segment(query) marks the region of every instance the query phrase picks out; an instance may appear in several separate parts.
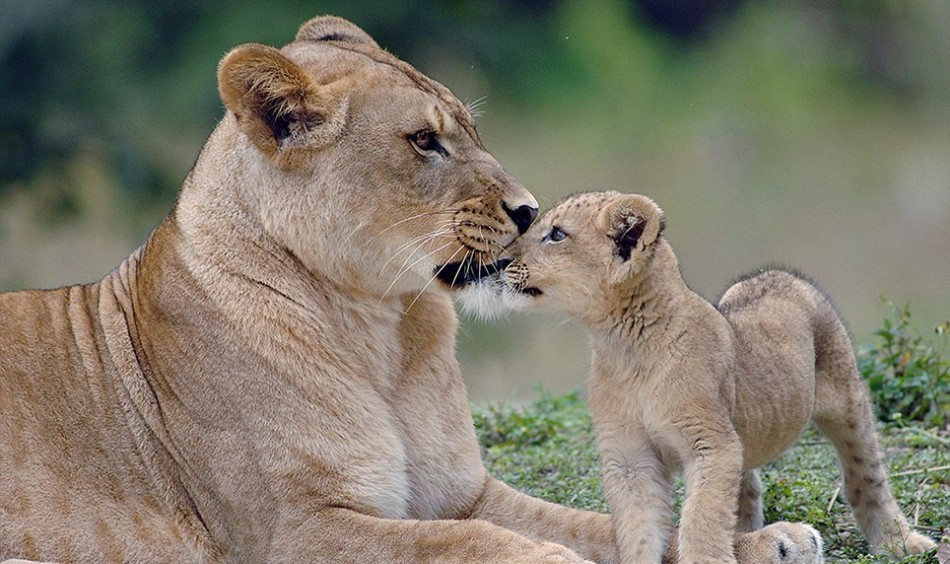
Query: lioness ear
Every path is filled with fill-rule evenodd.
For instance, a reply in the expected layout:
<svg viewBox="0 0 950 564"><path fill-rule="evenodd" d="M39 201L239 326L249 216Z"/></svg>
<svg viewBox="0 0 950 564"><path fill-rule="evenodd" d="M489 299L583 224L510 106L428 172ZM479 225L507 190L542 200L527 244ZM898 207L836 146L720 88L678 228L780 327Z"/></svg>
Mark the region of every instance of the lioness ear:
<svg viewBox="0 0 950 564"><path fill-rule="evenodd" d="M325 88L320 88L303 69L274 48L256 44L247 44L236 48L225 56L219 66L218 75L220 96L225 105L236 117L240 128L260 150L272 158L280 166L292 166L295 157L308 149L320 147L332 141L342 129L344 108Z"/></svg>
<svg viewBox="0 0 950 564"><path fill-rule="evenodd" d="M599 217L599 223L610 238L616 243L617 253L623 261L629 260L635 248L644 249L658 238L665 226L665 218L661 209L649 198L639 195L618 195L604 207Z"/></svg>
<svg viewBox="0 0 950 564"><path fill-rule="evenodd" d="M333 16L320 16L305 22L300 28L294 41L340 41L358 44L364 44L379 48L378 44L365 32L353 23L341 18Z"/></svg>

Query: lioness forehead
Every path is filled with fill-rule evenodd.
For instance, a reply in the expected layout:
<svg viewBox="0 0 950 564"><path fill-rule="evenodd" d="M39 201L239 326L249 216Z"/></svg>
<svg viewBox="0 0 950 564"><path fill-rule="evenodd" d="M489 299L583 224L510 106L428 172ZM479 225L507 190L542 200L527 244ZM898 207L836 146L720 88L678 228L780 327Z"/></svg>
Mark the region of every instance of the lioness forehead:
<svg viewBox="0 0 950 564"><path fill-rule="evenodd" d="M390 83L403 86L411 85L439 100L452 118L476 140L478 136L470 113L463 103L446 87L426 76L411 65L401 60L384 50L371 45L336 42L295 41L282 49L283 53L311 73L318 83L327 83L351 76L350 83L370 87Z"/></svg>

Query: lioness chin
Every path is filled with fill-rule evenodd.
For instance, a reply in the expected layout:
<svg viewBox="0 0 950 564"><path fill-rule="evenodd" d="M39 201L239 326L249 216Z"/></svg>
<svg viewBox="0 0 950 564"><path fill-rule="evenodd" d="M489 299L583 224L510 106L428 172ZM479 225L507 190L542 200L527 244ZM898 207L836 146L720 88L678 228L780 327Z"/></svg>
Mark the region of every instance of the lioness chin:
<svg viewBox="0 0 950 564"><path fill-rule="evenodd" d="M785 451L812 419L835 445L843 468L846 494L871 548L898 556L926 551L935 546L932 540L911 530L889 489L866 386L859 376L850 339L829 301L811 284L785 271L765 271L733 285L715 307L685 286L670 245L663 236L665 217L657 204L643 196L610 192L580 194L566 199L545 214L508 251L514 259L505 269L504 281L516 306L553 308L575 316L591 330L593 354L589 396L603 467L604 486L623 563L660 563L671 531L671 472L683 468L687 489L679 529L679 554L683 562L736 562L732 541L736 530L749 531L763 527L762 485L754 469Z"/></svg>
<svg viewBox="0 0 950 564"><path fill-rule="evenodd" d="M456 317L448 293L462 292L497 268L496 256L533 222L538 204L483 148L469 112L449 90L383 50L363 30L339 18L323 17L304 23L293 42L280 49L249 43L226 54L218 69L219 92L227 110L185 181L174 209L141 247L99 283L52 290L0 294L0 557L67 562L342 563L513 563L616 562L618 557L608 516L566 508L523 495L488 476L482 464L455 352ZM816 562L805 526L784 524L737 539L751 562Z"/></svg>

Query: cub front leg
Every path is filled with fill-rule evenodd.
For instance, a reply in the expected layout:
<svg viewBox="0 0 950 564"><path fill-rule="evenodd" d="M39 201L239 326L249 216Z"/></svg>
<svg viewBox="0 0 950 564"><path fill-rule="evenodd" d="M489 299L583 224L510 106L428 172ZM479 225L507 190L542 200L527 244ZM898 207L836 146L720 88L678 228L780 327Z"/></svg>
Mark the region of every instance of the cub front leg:
<svg viewBox="0 0 950 564"><path fill-rule="evenodd" d="M603 490L612 514L615 535L622 562L626 564L655 564L661 561L667 549L671 533L671 494L670 471L662 462L649 441L644 430L632 424L614 426L603 424L599 434L599 445L603 468Z"/></svg>
<svg viewBox="0 0 950 564"><path fill-rule="evenodd" d="M736 564L733 547L736 530L736 516L742 469L742 447L738 436L728 423L703 421L701 425L691 427L699 430L686 436L690 449L686 457L685 471L686 483L686 496L683 506L680 524L680 558L683 563Z"/></svg>

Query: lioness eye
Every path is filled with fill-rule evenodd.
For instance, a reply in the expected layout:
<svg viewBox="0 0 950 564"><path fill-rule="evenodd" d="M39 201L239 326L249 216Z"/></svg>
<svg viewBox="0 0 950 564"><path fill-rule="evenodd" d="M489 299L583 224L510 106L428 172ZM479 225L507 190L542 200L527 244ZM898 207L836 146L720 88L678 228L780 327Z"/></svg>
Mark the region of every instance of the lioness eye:
<svg viewBox="0 0 950 564"><path fill-rule="evenodd" d="M429 129L423 129L407 136L409 140L417 151L421 154L435 152L443 156L447 156L447 151L439 141L436 133Z"/></svg>
<svg viewBox="0 0 950 564"><path fill-rule="evenodd" d="M542 240L544 241L559 242L563 240L568 237L568 234L557 226L553 226L550 232L544 236Z"/></svg>

